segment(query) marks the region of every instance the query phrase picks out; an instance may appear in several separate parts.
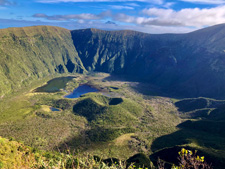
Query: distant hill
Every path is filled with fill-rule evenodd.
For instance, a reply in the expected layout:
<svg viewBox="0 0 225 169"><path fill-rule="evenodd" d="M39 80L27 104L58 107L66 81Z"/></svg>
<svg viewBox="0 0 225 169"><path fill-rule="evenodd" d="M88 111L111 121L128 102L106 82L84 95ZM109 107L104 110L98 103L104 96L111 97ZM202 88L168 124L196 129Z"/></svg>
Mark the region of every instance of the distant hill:
<svg viewBox="0 0 225 169"><path fill-rule="evenodd" d="M163 34L155 35L126 30L122 31L106 31L94 29L87 29L70 31L62 28L45 26L41 26L21 28L12 28L0 30L0 96L10 92L11 90L25 85L35 79L58 73L93 71L105 72L122 75L141 81L145 81L162 88L165 91L177 96L194 97L201 96L219 98L225 98L225 58L225 46L223 45L225 40L225 25L221 24L203 29L187 34Z"/></svg>

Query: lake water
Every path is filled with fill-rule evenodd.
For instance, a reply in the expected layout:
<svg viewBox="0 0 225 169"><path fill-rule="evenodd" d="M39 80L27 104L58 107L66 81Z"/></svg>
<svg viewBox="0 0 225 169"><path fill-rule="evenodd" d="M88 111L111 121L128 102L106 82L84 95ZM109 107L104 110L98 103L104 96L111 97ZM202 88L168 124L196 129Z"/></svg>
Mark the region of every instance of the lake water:
<svg viewBox="0 0 225 169"><path fill-rule="evenodd" d="M67 83L75 77L70 76L68 77L62 77L53 79L47 82L47 84L38 88L33 91L37 92L47 92L51 93L60 91L60 90L65 88ZM68 98L77 98L84 94L92 92L98 92L98 90L97 89L85 84L83 85L81 85L77 88L71 93L63 97ZM51 108L53 112L54 111L58 111L53 108Z"/></svg>
<svg viewBox="0 0 225 169"><path fill-rule="evenodd" d="M59 111L61 110L53 107L50 107L51 111Z"/></svg>
<svg viewBox="0 0 225 169"><path fill-rule="evenodd" d="M50 92L48 93L57 92L61 90L59 89L63 89L65 88L67 83L75 77L70 76L68 77L62 77L53 79L47 82L47 84L36 89L35 88L35 92Z"/></svg>
<svg viewBox="0 0 225 169"><path fill-rule="evenodd" d="M79 86L78 88L74 89L74 91L68 95L65 96L65 98L77 98L84 94L92 92L98 92L98 90L97 89L92 87L88 85L84 85L86 84Z"/></svg>

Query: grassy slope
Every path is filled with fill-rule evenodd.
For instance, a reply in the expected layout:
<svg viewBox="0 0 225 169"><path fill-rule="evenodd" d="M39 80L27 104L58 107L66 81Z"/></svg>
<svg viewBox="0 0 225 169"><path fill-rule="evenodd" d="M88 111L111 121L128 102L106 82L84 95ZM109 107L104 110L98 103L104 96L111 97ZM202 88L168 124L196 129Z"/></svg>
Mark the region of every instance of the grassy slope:
<svg viewBox="0 0 225 169"><path fill-rule="evenodd" d="M31 165L35 165L35 161L36 162L34 154L32 153L30 148L26 147L22 144L15 141L11 141L7 139L0 137L0 159L0 168L27 168L33 166Z"/></svg>
<svg viewBox="0 0 225 169"><path fill-rule="evenodd" d="M154 99L150 102L142 98L143 96L131 90L126 82L115 81L115 82L102 79L96 80L97 76L89 77L77 78L78 81L72 85L78 86L76 84L82 82L86 79L91 83L107 90L113 91L116 95L120 95L113 99L100 94L87 94L80 98L73 100L61 98L64 92L52 93L30 93L26 90L20 92L11 97L5 97L0 104L0 135L7 138L13 137L17 140L21 140L27 145L46 150L59 149L65 149L67 144L71 149L80 150L81 153L88 152L92 154L98 155L104 158L113 157L125 159L139 152L143 152L147 154L151 153L150 146L153 140L158 137L171 132L176 131L175 127L180 121L178 117L169 111L175 110L172 105L160 105L158 101L154 102ZM61 109L60 113L49 111L49 105ZM95 115L91 119L87 118L91 114ZM35 85L30 87L32 88L39 85ZM91 104L86 104L87 101ZM169 119L171 120L164 124Z"/></svg>
<svg viewBox="0 0 225 169"><path fill-rule="evenodd" d="M53 106L62 95L56 94L27 95L23 93L18 96L14 97L11 99L6 99L0 103L1 110L0 131L0 135L4 137L12 137L16 139L16 140L20 140L29 145L33 147L37 147L41 149L50 150L55 148L65 141L66 138L72 135L76 135L78 131L82 130L85 126L86 122L85 119L74 115L68 110L57 112L52 112L45 108L49 106Z"/></svg>
<svg viewBox="0 0 225 169"><path fill-rule="evenodd" d="M143 114L143 110L140 105L139 105L131 100L124 98L110 98L105 96L93 94L93 95L88 94L83 97L82 100L75 104L73 109L75 113L76 113L82 116L87 117L88 121L91 121L93 124L98 125L104 125L104 126L108 125L109 127L124 126L132 126L136 123L138 123L138 117L142 116Z"/></svg>
<svg viewBox="0 0 225 169"><path fill-rule="evenodd" d="M205 155L207 161L212 164L215 168L221 169L224 168L224 161L225 157L224 155L225 151L224 144L224 135L225 137L224 128L224 121L225 117L224 108L224 100L217 100L205 98L196 98L192 99L185 99L175 102L175 104L178 108L178 110L182 113L181 115L185 120L184 122L178 125L179 130L168 135L165 135L156 139L153 143L151 147L154 153L151 157L153 159L159 156L164 160L172 162L176 161L176 159L172 157L173 152L177 150L181 147L186 147L186 145L188 149L196 149L200 151L200 153Z"/></svg>
<svg viewBox="0 0 225 169"><path fill-rule="evenodd" d="M70 31L62 28L56 27L40 26L35 27L16 28L2 29L0 31L0 93L0 97L2 97L13 90L14 91L20 88L29 84L34 80L40 78L44 77L61 72L68 72L68 67L70 66L69 70L75 72L83 72L84 68L78 56L75 48L72 41ZM71 69L71 64L67 65L70 60L73 64Z"/></svg>
<svg viewBox="0 0 225 169"><path fill-rule="evenodd" d="M178 96L191 97L197 97L201 96L219 98L224 98L223 94L225 90L224 83L224 62L223 58L224 54L222 43L223 44L225 40L224 36L224 24L200 30L187 34L173 34L153 35L132 31L106 31L94 29L76 30L71 32L78 54L87 70L98 71L112 73L129 77L133 80L136 78L140 81L144 80L164 89L168 93Z"/></svg>
<svg viewBox="0 0 225 169"><path fill-rule="evenodd" d="M179 125L179 131L176 127L181 121L177 114L172 102L169 98L151 97L132 91L127 82L114 81L100 80L102 81L93 80L92 83L111 90L124 97L115 99L109 98L100 94L87 94L78 99L71 100L61 98L63 92L55 93L25 94L20 94L9 99L4 98L1 104L1 125L0 132L2 136L10 138L11 135L18 140L22 140L28 145L42 149L48 150L57 149L64 149L68 147L75 150L80 149L80 156L85 152L103 157L103 158L114 157L124 160L138 152L143 152L152 156L159 156L163 158L173 152L174 156L179 149L170 148L178 145L181 147L188 146L200 150L201 154L206 156L206 161L218 164L217 166L223 164L224 154L223 122L220 122L216 119L208 119L195 120L191 122L186 122ZM220 104L224 102L204 98L194 99L176 100L178 108L189 114L190 103L194 109L214 108L217 107L221 108ZM60 108L61 112L52 112L47 108L50 106ZM223 114L222 109L216 113ZM81 77L76 79L84 81ZM218 122L213 122L213 120L217 120ZM75 85L80 82L78 80Z"/></svg>
<svg viewBox="0 0 225 169"><path fill-rule="evenodd" d="M75 169L79 169L102 168L109 169L126 168L126 164L124 163L115 163L110 166L111 167L107 166L106 161L100 159L94 158L94 157L87 154L82 156L76 155L69 151L69 149L64 153L41 151L34 149L16 141L11 140L0 137L0 168L3 169L21 168L27 169L25 168L34 169L48 169L52 168ZM131 165L130 169L135 169Z"/></svg>

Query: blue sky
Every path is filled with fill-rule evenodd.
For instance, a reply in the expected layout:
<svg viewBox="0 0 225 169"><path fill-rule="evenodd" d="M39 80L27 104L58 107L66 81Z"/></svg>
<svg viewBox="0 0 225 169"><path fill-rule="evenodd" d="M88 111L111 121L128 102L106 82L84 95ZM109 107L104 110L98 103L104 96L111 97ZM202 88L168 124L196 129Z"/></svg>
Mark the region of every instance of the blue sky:
<svg viewBox="0 0 225 169"><path fill-rule="evenodd" d="M109 30L115 30L128 29L151 33L183 33L191 31L216 24L225 23L225 0L135 0L58 0L0 0L0 28L17 27L39 25L50 25L63 27L71 30L87 28L95 28Z"/></svg>

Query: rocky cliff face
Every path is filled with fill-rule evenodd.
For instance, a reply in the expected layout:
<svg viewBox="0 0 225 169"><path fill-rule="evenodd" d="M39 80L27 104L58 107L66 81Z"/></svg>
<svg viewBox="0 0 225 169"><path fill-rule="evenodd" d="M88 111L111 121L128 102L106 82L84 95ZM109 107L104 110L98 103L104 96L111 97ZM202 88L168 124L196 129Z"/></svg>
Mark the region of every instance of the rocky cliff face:
<svg viewBox="0 0 225 169"><path fill-rule="evenodd" d="M123 75L132 78L136 80L145 81L160 87L165 91L180 96L190 97L203 96L220 98L225 97L225 45L225 25L218 25L207 28L186 34L170 34L154 35L131 31L106 31L94 29L90 29L70 31L62 28L43 26L19 28L0 29L0 97L21 85L25 85L35 79L52 74L70 72L97 71Z"/></svg>
<svg viewBox="0 0 225 169"><path fill-rule="evenodd" d="M149 82L163 88L165 91L188 97L204 96L211 97L224 97L225 87L223 84L225 83L225 67L223 63L225 62L224 44L225 38L225 25L218 25L213 27L207 28L187 34L173 34L153 35L141 33L133 31L105 31L93 29L79 30L72 31L72 37L79 56L87 70L100 71L111 73L127 75Z"/></svg>

